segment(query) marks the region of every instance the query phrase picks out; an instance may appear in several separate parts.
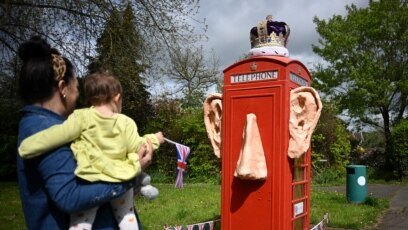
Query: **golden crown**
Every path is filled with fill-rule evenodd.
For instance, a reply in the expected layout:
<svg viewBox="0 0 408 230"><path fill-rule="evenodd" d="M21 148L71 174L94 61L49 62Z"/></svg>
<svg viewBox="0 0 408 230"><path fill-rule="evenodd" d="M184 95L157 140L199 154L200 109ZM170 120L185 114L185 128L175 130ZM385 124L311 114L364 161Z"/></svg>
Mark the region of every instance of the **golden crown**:
<svg viewBox="0 0 408 230"><path fill-rule="evenodd" d="M290 32L289 26L284 22L272 21L272 15L268 15L265 20L260 21L257 26L251 29L250 34L251 48L257 48L271 46L275 46L286 47L286 46Z"/></svg>

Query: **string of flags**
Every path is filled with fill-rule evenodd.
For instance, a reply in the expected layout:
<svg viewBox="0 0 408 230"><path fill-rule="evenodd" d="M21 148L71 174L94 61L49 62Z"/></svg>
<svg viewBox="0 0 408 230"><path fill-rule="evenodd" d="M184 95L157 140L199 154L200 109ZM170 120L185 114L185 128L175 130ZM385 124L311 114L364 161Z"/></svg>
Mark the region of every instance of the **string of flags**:
<svg viewBox="0 0 408 230"><path fill-rule="evenodd" d="M329 221L329 216L327 212L324 216L323 220L321 221L310 230L324 230L325 228L325 223L327 224Z"/></svg>
<svg viewBox="0 0 408 230"><path fill-rule="evenodd" d="M218 220L214 220L205 222L188 225L182 226L184 225L171 226L164 225L164 230L214 230L215 227L219 224L220 220L219 218ZM324 216L323 220L322 220L312 228L309 230L324 230L326 225L329 221L329 215L327 212Z"/></svg>
<svg viewBox="0 0 408 230"><path fill-rule="evenodd" d="M175 145L176 145L177 151L177 175L175 185L176 188L182 188L183 186L183 174L185 173L187 165L187 160L190 154L190 148L186 146L176 142L170 140L166 138L163 139L166 140L166 141Z"/></svg>
<svg viewBox="0 0 408 230"><path fill-rule="evenodd" d="M164 230L214 230L214 229L220 221L220 219L216 220L214 220L201 223L199 223L188 225L182 226L184 225L172 226L164 226Z"/></svg>

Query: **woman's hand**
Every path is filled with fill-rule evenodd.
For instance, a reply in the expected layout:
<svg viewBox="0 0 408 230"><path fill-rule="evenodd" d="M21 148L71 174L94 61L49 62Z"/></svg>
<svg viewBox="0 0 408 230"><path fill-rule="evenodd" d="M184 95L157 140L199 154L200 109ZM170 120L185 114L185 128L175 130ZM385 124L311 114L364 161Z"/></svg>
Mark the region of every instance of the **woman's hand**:
<svg viewBox="0 0 408 230"><path fill-rule="evenodd" d="M153 147L151 142L150 139L146 138L146 143L138 150L139 159L141 166L142 170L144 170L151 164L153 155Z"/></svg>

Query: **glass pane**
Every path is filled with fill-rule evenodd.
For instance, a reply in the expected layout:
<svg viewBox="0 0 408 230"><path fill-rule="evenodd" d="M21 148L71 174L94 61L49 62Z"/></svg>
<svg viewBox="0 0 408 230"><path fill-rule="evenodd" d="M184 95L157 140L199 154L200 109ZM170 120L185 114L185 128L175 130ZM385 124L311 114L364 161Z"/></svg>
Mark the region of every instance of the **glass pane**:
<svg viewBox="0 0 408 230"><path fill-rule="evenodd" d="M305 173L304 175L305 168L301 167L296 167L294 168L293 177L293 182L301 181L305 179Z"/></svg>
<svg viewBox="0 0 408 230"><path fill-rule="evenodd" d="M301 157L297 158L295 158L294 163L295 166L298 166L304 164L304 159L305 155L304 153Z"/></svg>
<svg viewBox="0 0 408 230"><path fill-rule="evenodd" d="M293 197L294 201L296 199L302 198L305 194L304 184L297 184L299 185L295 185L293 189Z"/></svg>
<svg viewBox="0 0 408 230"><path fill-rule="evenodd" d="M303 230L304 217L300 217L302 218L299 218L295 220L294 219L293 226L293 230Z"/></svg>

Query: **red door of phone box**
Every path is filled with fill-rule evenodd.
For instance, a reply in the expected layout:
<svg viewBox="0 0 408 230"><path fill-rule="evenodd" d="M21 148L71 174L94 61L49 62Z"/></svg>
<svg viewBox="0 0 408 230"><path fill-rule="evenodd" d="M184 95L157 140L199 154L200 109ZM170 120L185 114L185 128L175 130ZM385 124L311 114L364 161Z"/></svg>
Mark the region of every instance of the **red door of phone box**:
<svg viewBox="0 0 408 230"><path fill-rule="evenodd" d="M297 87L310 85L311 77L306 67L299 61L279 56L257 56L237 62L224 70L223 106L222 119L222 191L221 230L246 230L250 229L263 230L309 229L310 215L310 150L300 158L295 160L288 157L289 127L290 90ZM239 156L246 117L249 113L255 113L265 155L268 174L266 180L245 180L234 177L234 173Z"/></svg>

